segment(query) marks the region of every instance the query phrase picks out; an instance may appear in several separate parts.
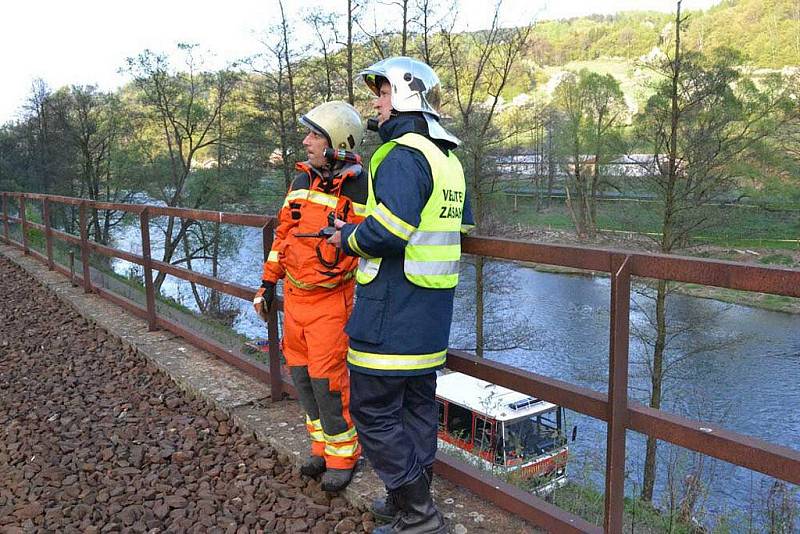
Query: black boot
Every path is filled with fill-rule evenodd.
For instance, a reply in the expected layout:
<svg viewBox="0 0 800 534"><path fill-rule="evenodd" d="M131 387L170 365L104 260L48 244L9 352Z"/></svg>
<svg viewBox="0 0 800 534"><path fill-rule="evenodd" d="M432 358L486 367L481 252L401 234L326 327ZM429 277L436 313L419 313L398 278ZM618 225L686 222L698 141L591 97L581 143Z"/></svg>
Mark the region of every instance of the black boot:
<svg viewBox="0 0 800 534"><path fill-rule="evenodd" d="M354 469L337 469L329 468L323 475L321 481L321 489L327 492L337 492L343 490L350 482L352 478Z"/></svg>
<svg viewBox="0 0 800 534"><path fill-rule="evenodd" d="M413 534L445 534L447 530L443 517L436 508L432 500L427 475L423 474L413 481L399 488L393 493L399 508L399 512L392 524L379 527L374 530L372 534L394 534L398 533Z"/></svg>
<svg viewBox="0 0 800 534"><path fill-rule="evenodd" d="M300 465L300 471L302 475L313 477L325 472L326 468L325 458L324 457L311 455Z"/></svg>
<svg viewBox="0 0 800 534"><path fill-rule="evenodd" d="M395 495L387 489L386 491L387 495L384 497L376 499L372 502L371 511L373 515L378 521L385 522L391 522L397 514L399 510ZM433 465L424 467L424 472L427 478L429 485L432 489Z"/></svg>
<svg viewBox="0 0 800 534"><path fill-rule="evenodd" d="M396 500L395 493L387 490L387 496L373 500L371 507L371 511L376 520L387 523L392 521L399 510Z"/></svg>

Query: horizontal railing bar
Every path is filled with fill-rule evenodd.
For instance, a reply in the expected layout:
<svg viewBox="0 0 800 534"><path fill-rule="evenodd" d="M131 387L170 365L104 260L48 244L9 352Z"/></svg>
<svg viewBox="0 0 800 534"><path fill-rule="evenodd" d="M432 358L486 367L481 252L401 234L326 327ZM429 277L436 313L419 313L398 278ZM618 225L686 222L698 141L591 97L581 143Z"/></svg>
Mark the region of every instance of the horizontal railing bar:
<svg viewBox="0 0 800 534"><path fill-rule="evenodd" d="M796 484L800 484L800 451L769 443L763 440L723 429L711 424L696 421L655 409L636 403L629 403L627 428L679 446L738 465Z"/></svg>
<svg viewBox="0 0 800 534"><path fill-rule="evenodd" d="M135 214L139 214L145 207L149 208L151 217L160 216L171 216L188 219L254 227L263 227L272 217L255 214L225 212L184 208L121 203L113 203L53 195L49 195L33 193L9 192L8 195L12 197L23 197L38 200L48 198L53 202L74 205L86 204L88 208L121 211Z"/></svg>
<svg viewBox="0 0 800 534"><path fill-rule="evenodd" d="M185 339L191 344L200 349L213 354L227 363L241 370L258 381L269 385L270 381L269 368L263 363L250 359L233 349L227 349L215 341L199 333L194 332L187 328L172 321L159 317L157 317L157 325ZM95 291L103 297L116 304L132 312L142 319L147 320L147 310L130 300L115 294L103 288L95 287ZM284 389L290 392L292 396L296 397L296 391L291 384L284 383Z"/></svg>
<svg viewBox="0 0 800 534"><path fill-rule="evenodd" d="M252 300L255 292L251 288L237 284L226 282L192 271L155 260L153 260L153 267L181 279L197 283L245 300ZM89 247L94 251L107 256L119 258L139 265L143 265L143 258L135 254L105 246L95 242L89 241ZM58 230L52 229L54 236L73 244L80 245L80 238ZM283 300L277 296L273 304L278 307L278 312L283 310Z"/></svg>
<svg viewBox="0 0 800 534"><path fill-rule="evenodd" d="M220 291L226 294L231 295L246 300L252 300L255 294L255 290L245 286L229 282L225 282L203 274L156 260L152 260L152 268L185 280L203 285Z"/></svg>
<svg viewBox="0 0 800 534"><path fill-rule="evenodd" d="M657 410L632 402L627 412L626 428L714 457L755 470L774 477L800 484L800 451L771 444L762 440ZM496 362L475 357L463 352L451 350L448 353L447 368L467 374L553 403L607 422L607 395L522 370ZM787 473L793 473L791 480L786 478Z"/></svg>
<svg viewBox="0 0 800 534"><path fill-rule="evenodd" d="M266 216L251 214L240 214L234 213L171 207L149 206L149 213L151 218L159 216L172 216L187 219L200 220L225 224L233 224L256 227L263 227L271 218Z"/></svg>
<svg viewBox="0 0 800 534"><path fill-rule="evenodd" d="M47 262L47 256L35 250L36 249L29 248L29 252L28 250L29 255L46 264Z"/></svg>
<svg viewBox="0 0 800 534"><path fill-rule="evenodd" d="M462 253L471 254L517 261L525 261L577 268L587 270L607 272L611 270L610 260L612 251L601 249L592 249L570 246L548 244L517 240L490 237L463 237L462 242Z"/></svg>
<svg viewBox="0 0 800 534"><path fill-rule="evenodd" d="M15 197L23 197L38 200L43 200L48 197L53 202L79 206L83 202L91 202L88 200L79 198L56 195L52 195L36 193L12 192L7 192L8 196Z"/></svg>
<svg viewBox="0 0 800 534"><path fill-rule="evenodd" d="M144 264L144 257L135 254L110 247L91 241L89 241L89 246L91 250L106 256L122 259L135 264L142 265Z"/></svg>
<svg viewBox="0 0 800 534"><path fill-rule="evenodd" d="M157 321L159 326L184 338L193 345L200 349L205 350L243 371L250 376L268 385L270 381L269 368L265 364L251 359L232 349L227 349L215 341L178 324L172 321L159 317ZM115 304L129 311L141 319L147 320L147 310L133 301L101 287L94 286L93 289L97 294ZM295 398L297 397L296 391L292 384L284 381L283 388ZM70 272L60 264L56 263L55 270L70 278ZM76 274L73 281L80 287L83 283L83 277ZM46 262L47 258L35 251L30 251L40 260Z"/></svg>
<svg viewBox="0 0 800 534"><path fill-rule="evenodd" d="M604 421L608 420L608 403L606 394L595 391L497 362L474 356L462 351L450 349L447 354L447 368L467 374L553 403Z"/></svg>
<svg viewBox="0 0 800 534"><path fill-rule="evenodd" d="M213 340L174 322L157 316L157 325L185 339L191 344L214 355L262 383L270 385L270 375L268 366L258 361L246 357L238 351L231 349L227 349ZM297 399L297 392L293 385L281 379L283 383L283 390L289 393L293 398ZM144 317L146 321L146 309L141 308Z"/></svg>
<svg viewBox="0 0 800 534"><path fill-rule="evenodd" d="M795 297L800 297L800 270L769 266L757 266L722 260L711 260L669 255L647 255L636 253L631 255L632 260L631 273L636 276L675 281L747 291L753 291Z"/></svg>
<svg viewBox="0 0 800 534"><path fill-rule="evenodd" d="M465 253L510 260L549 264L593 271L610 272L612 254L623 254L631 257L631 276L661 279L747 291L754 291L796 297L800 297L800 270L777 267L745 265L735 262L659 254L645 254L619 250L548 244L499 238L477 237L465 237L462 242ZM252 214L244 214L170 207L150 206L151 216L173 216L190 219L257 227L264 226L270 217ZM8 193L13 197L40 199L49 198L54 201L75 204L86 202L87 206L102 209L116 209L137 213L144 209L144 205L109 203L38 194ZM8 216L9 222L21 222L21 219Z"/></svg>
<svg viewBox="0 0 800 534"><path fill-rule="evenodd" d="M80 245L81 241L80 237L58 230L52 229L53 236L73 244Z"/></svg>
<svg viewBox="0 0 800 534"><path fill-rule="evenodd" d="M434 471L448 479L458 486L468 489L495 504L501 508L525 519L554 533L602 533L603 529L575 515L565 511L524 490L498 479L466 463L452 458L441 452L437 452Z"/></svg>
<svg viewBox="0 0 800 534"><path fill-rule="evenodd" d="M158 316L156 320L159 327L166 329L184 338L193 345L201 349L211 353L261 382L266 384L270 384L270 376L269 369L265 364L242 356L230 349L225 349L205 336L173 322Z"/></svg>
<svg viewBox="0 0 800 534"><path fill-rule="evenodd" d="M611 258L615 255L630 256L631 276L670 280L747 291L753 291L795 297L800 297L800 270L780 267L749 265L730 261L661 254L653 254L612 249L592 248L548 244L499 238L477 237L465 237L462 241L462 249L464 253L480 255L494 258L545 264L611 273Z"/></svg>
<svg viewBox="0 0 800 534"><path fill-rule="evenodd" d="M121 203L113 203L98 201L87 201L87 207L100 210L119 211L123 211L137 215L147 207L146 205L136 205Z"/></svg>

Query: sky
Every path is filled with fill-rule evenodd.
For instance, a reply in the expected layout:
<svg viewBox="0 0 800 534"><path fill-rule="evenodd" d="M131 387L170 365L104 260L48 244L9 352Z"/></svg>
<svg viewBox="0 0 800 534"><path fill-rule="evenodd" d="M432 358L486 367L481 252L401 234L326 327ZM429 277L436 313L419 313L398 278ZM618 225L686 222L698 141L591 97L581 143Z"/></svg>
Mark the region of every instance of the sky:
<svg viewBox="0 0 800 534"><path fill-rule="evenodd" d="M96 85L104 90L112 90L129 81L127 76L118 72L126 58L134 56L147 48L158 52L175 53L177 42L196 43L212 57L209 66L218 68L233 60L258 53L263 46L258 39L269 26L277 21L277 0L139 0L135 2L121 2L117 0L41 0L37 2L14 0L4 3L0 29L0 124L16 119L30 92L34 80L42 78L52 90L65 85ZM501 24L512 25L527 20L542 20L583 16L595 13L608 14L630 10L653 10L671 12L675 2L668 0L503 0ZM461 26L472 30L481 29L491 22L494 1L460 0ZM299 20L316 5L344 11L345 0L284 0L289 19ZM683 9L706 9L720 0L684 0ZM392 12L391 0L385 0L387 15ZM307 39L309 35L298 35L298 39Z"/></svg>

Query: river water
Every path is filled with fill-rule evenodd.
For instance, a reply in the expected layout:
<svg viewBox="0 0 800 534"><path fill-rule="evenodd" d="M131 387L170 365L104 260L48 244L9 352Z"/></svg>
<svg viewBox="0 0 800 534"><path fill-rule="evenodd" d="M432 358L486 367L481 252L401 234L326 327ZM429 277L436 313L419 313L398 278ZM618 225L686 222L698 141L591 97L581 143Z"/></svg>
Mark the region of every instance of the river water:
<svg viewBox="0 0 800 534"><path fill-rule="evenodd" d="M796 449L800 446L800 317L676 294L668 298L668 315L673 334L667 350L668 371L663 409ZM545 273L509 262L487 263L487 331L493 332L485 357L602 392L607 390L610 282L608 278ZM661 443L655 503L667 507L670 493L679 492L688 474L693 467L701 469L704 490L700 496L698 519L707 525L723 514L740 526L751 519L757 523L772 480L743 468L705 458L700 465L696 455ZM576 481L593 484L602 492L605 463L606 424L568 411L569 426L578 425L577 439L571 443L570 476ZM636 283L631 305L630 396L646 403L648 336L652 336L648 318L654 316L652 292ZM255 287L260 283L262 254L260 229L236 229L235 245L222 261L219 278ZM474 270L467 260L462 263L462 280L458 290L451 347L474 349ZM645 437L628 431L626 492L632 496L640 491ZM241 311L234 322L235 330L250 337L266 337L264 326L253 313L250 303L231 298L231 304ZM189 286L168 276L162 291L194 308ZM120 241L121 248L140 253L137 228L128 228ZM132 266L126 262L114 261L114 269L123 274ZM800 505L797 486L790 486L791 500ZM158 258L158 240L154 232L154 257Z"/></svg>

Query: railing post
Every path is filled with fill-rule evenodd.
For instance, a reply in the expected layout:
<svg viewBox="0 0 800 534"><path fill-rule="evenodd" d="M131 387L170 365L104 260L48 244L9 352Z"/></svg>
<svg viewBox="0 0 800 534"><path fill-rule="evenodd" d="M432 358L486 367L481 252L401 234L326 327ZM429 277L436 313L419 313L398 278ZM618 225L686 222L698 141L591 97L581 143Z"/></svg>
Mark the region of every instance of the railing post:
<svg viewBox="0 0 800 534"><path fill-rule="evenodd" d="M50 200L46 196L43 202L43 216L45 228L46 249L48 268L52 272L55 268L53 254L52 231L50 219Z"/></svg>
<svg viewBox="0 0 800 534"><path fill-rule="evenodd" d="M269 363L271 395L272 402L277 402L283 399L283 382L281 368L280 356L278 348L278 321L277 306L274 301L268 312L267 326L269 347ZM263 260L266 262L272 247L275 224L275 218L269 220L262 230Z"/></svg>
<svg viewBox="0 0 800 534"><path fill-rule="evenodd" d="M83 267L84 289L86 293L92 293L92 285L90 277L90 261L89 254L88 233L87 206L85 200L80 203L79 216L81 243L81 255Z"/></svg>
<svg viewBox="0 0 800 534"><path fill-rule="evenodd" d="M8 216L9 218L8 201L8 197L7 192L2 192L2 206L4 218L4 235L6 243L10 243L9 230L9 223Z"/></svg>
<svg viewBox="0 0 800 534"><path fill-rule="evenodd" d="M143 267L147 308L148 326L149 331L153 331L157 330L157 313L155 299L155 295L152 271L151 251L149 225L149 213L148 208L144 208L140 214L141 240L142 245Z"/></svg>
<svg viewBox="0 0 800 534"><path fill-rule="evenodd" d="M69 250L68 254L70 271L70 279L72 287L77 287L78 285L75 278L75 255L74 250Z"/></svg>
<svg viewBox="0 0 800 534"><path fill-rule="evenodd" d="M29 255L30 253L28 245L27 233L26 204L24 194L21 194L19 198L19 210L21 222L21 229L23 250L25 255Z"/></svg>
<svg viewBox="0 0 800 534"><path fill-rule="evenodd" d="M605 508L604 531L608 533L618 533L623 531L625 460L626 416L628 405L627 389L628 383L629 349L630 277L630 257L614 254L611 260L611 298L609 360L608 413L605 488Z"/></svg>

